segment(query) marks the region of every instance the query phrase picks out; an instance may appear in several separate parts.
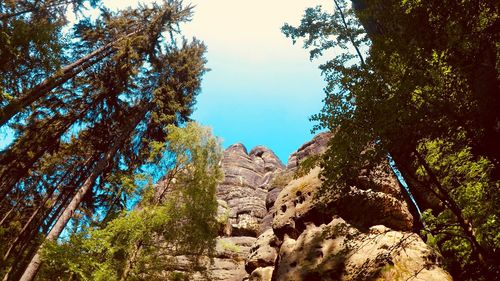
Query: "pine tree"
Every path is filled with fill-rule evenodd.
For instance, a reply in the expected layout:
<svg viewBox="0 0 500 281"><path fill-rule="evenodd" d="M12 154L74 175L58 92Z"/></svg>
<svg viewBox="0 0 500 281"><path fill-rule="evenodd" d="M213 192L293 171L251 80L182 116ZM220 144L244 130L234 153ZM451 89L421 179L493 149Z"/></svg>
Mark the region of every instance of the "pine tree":
<svg viewBox="0 0 500 281"><path fill-rule="evenodd" d="M19 277L28 261L33 259L25 278L30 279L37 270L38 249L45 235L50 240L55 240L73 217L74 225L92 223L95 209L111 213L120 204L122 193L112 187L108 180L123 174L134 174L143 164L151 141L162 139L167 135L165 124L181 124L188 121L200 86L201 76L204 72L204 45L198 41L188 42L181 38L174 26L190 16L190 8L183 8L178 2L168 2L163 5L143 6L135 10L131 9L115 14L105 10L101 19L93 23L85 22L76 27L82 39L79 43L83 49L102 44L103 40L116 37L117 29L127 31L141 29L141 33L120 41L114 45L113 55L89 68L36 102L38 107L29 110L27 119L12 125L20 132L13 144L3 152L0 158L3 164L0 171L2 179L1 193L3 197L1 208L7 212L2 219L2 234L0 238L6 254L2 263L6 274L3 280L12 280ZM162 40L164 31L170 32L170 40ZM137 123L130 125L131 116L137 116ZM81 219L74 219L77 214Z"/></svg>
<svg viewBox="0 0 500 281"><path fill-rule="evenodd" d="M102 227L93 227L86 229L85 235L75 234L67 242L47 244L43 253L46 264L41 273L45 276L62 276L69 275L78 280L125 280L131 278L165 278L164 271L169 268L176 268L174 255L182 255L188 257L193 263L193 270L199 262L200 257L213 255L217 226L215 218L217 203L215 195L216 186L222 175L219 163L222 155L221 149L217 139L212 136L209 130L194 123L188 123L184 128L168 127L169 134L164 142L151 142L149 158L154 163L161 158L160 165L154 164L157 168L165 169L166 175L158 185L144 187L141 201L134 210L122 213L115 219L108 222Z"/></svg>

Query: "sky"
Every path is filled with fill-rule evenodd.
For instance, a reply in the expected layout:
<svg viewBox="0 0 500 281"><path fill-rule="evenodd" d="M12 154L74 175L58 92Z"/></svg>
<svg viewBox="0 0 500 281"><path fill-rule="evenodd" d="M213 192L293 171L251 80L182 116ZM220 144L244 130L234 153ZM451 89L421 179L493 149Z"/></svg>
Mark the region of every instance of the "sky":
<svg viewBox="0 0 500 281"><path fill-rule="evenodd" d="M312 138L310 131L313 125L309 120L310 116L320 111L322 104L324 83L318 68L318 62L310 62L308 53L299 42L295 45L281 33L280 28L285 22L297 26L306 8L320 5L329 10L333 9L332 1L291 0L257 0L251 1L229 0L191 0L183 3L195 5L192 21L180 27L187 37L195 37L205 42L208 48L206 56L211 71L205 74L193 117L197 121L213 129L214 134L222 138L224 147L239 142L243 143L248 150L257 145L263 145L273 150L285 164L288 156L302 144ZM104 0L105 5L114 9L137 5L137 0Z"/></svg>
<svg viewBox="0 0 500 281"><path fill-rule="evenodd" d="M206 56L210 70L203 78L202 90L197 99L196 109L192 118L202 124L211 127L215 135L221 138L225 147L238 142L243 143L249 151L256 145L263 145L273 150L285 165L290 154L313 137L310 131L313 125L309 120L310 116L321 111L324 94L322 89L325 85L318 68L319 62L311 62L307 51L302 48L301 42L293 45L291 39L285 37L280 30L284 23L298 25L306 7L321 5L327 10L333 10L333 1L317 0L256 0L252 1L230 0L185 0L184 5L194 5L194 13L192 21L181 26L183 34L189 38L195 37L205 42L208 49ZM103 0L104 5L112 9L119 9L138 5L138 0ZM12 132L3 130L0 133L6 137L0 141L0 149L12 142ZM140 1L147 4L153 0Z"/></svg>

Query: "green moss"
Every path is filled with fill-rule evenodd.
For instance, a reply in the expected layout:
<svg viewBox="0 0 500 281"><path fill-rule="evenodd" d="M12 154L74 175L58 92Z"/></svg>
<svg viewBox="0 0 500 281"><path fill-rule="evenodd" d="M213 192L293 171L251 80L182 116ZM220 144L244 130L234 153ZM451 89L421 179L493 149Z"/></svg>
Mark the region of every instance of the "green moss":
<svg viewBox="0 0 500 281"><path fill-rule="evenodd" d="M187 281L189 280L189 276L187 274L180 272L172 272L169 277L170 277L169 280L176 281Z"/></svg>
<svg viewBox="0 0 500 281"><path fill-rule="evenodd" d="M291 172L287 171L283 171L278 173L273 177L273 178L270 184L271 187L283 188L288 185L293 178L293 176Z"/></svg>
<svg viewBox="0 0 500 281"><path fill-rule="evenodd" d="M241 248L237 245L231 242L223 240L222 240L219 242L222 249L236 253L241 253Z"/></svg>

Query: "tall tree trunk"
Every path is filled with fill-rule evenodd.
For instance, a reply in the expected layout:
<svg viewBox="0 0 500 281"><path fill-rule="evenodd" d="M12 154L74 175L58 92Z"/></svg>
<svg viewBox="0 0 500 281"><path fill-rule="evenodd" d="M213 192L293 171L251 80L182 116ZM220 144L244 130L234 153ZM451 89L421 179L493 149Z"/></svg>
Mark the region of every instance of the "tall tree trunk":
<svg viewBox="0 0 500 281"><path fill-rule="evenodd" d="M365 64L365 62L363 57L360 51L359 47L351 33L349 32L348 31L349 28L345 18L344 13L337 0L334 0L334 3L340 15L345 29L348 34L349 39L351 43L355 49L358 56L360 60L361 65L364 66Z"/></svg>
<svg viewBox="0 0 500 281"><path fill-rule="evenodd" d="M130 123L117 137L117 140L102 159L98 162L92 172L85 181L57 221L48 234L45 241L55 241L59 236L68 222L71 218L86 194L94 184L96 180L105 168L109 165L116 154L121 147L129 137L130 134L139 123L144 116L147 110L144 106L139 106L139 108L143 108L136 117L134 121ZM20 280L21 281L30 281L34 279L41 265L40 248L31 260L24 272Z"/></svg>
<svg viewBox="0 0 500 281"><path fill-rule="evenodd" d="M25 223L19 234L18 234L5 253L3 257L4 262L5 261L9 258L12 251L16 248L18 244L24 237L26 232L31 224L35 218L39 213L46 203L51 197L54 191L54 189L46 195L46 196L42 202L40 202L39 206L35 209L29 219Z"/></svg>
<svg viewBox="0 0 500 281"><path fill-rule="evenodd" d="M45 96L55 88L65 83L86 69L94 65L117 50L114 47L116 44L124 39L132 36L138 33L140 31L134 31L94 51L82 58L66 66L59 70L53 75L34 87L22 93L20 97L12 101L6 106L0 110L0 127L4 125L15 115L39 99Z"/></svg>
<svg viewBox="0 0 500 281"><path fill-rule="evenodd" d="M0 225L1 227L13 211L15 211L19 206L19 198L21 197L20 195L18 199L16 199L14 204L13 205L4 215L0 221ZM1 203L1 199L0 201Z"/></svg>
<svg viewBox="0 0 500 281"><path fill-rule="evenodd" d="M434 192L435 194L443 203L455 216L459 225L462 229L463 233L467 239L471 243L472 253L473 257L479 262L484 263L485 256L485 252L483 248L479 243L474 233L473 227L463 215L462 211L455 200L451 197L447 190L442 186L437 177L423 157L419 152L415 151L415 154L420 164L422 165L434 186L436 186L438 192Z"/></svg>
<svg viewBox="0 0 500 281"><path fill-rule="evenodd" d="M8 260L12 251L16 248L19 243L25 239L29 239L32 229L37 229L39 225L36 221L34 226L32 226L32 222L35 221L35 218L38 217L43 219L44 214L41 211L48 208L45 206L49 199L51 199L55 191L59 188L61 184L69 175L70 171L68 170L58 181L55 185L49 188L47 193L44 198L40 203L38 207L33 212L29 219L25 223L23 227L19 233L11 244L6 252L3 257L4 261ZM91 159L91 156L85 161L84 165L88 165ZM52 205L49 209L55 204L57 200L52 203ZM40 211L43 214L39 215ZM39 221L40 219L36 220Z"/></svg>
<svg viewBox="0 0 500 281"><path fill-rule="evenodd" d="M137 241L139 242L135 243L133 248L132 253L128 258L126 262L125 267L120 277L120 281L126 281L135 263L136 262L142 248L142 241Z"/></svg>
<svg viewBox="0 0 500 281"><path fill-rule="evenodd" d="M78 112L62 118L55 117L48 120L43 120L44 123L39 125L35 124L27 130L29 132L24 134L6 151L0 154L0 203L4 200L7 195L21 179L25 177L38 160L47 153L51 153L57 149L59 140L64 133L76 122L81 119L87 114L89 110L101 103L106 97L106 93L101 93L89 104ZM29 157L26 152L27 148L31 152ZM44 128L44 132L39 132L39 128ZM36 142L29 142L36 138Z"/></svg>
<svg viewBox="0 0 500 281"><path fill-rule="evenodd" d="M17 99L13 100L6 106L0 110L0 127L7 123L12 117L23 110L23 109L39 99L45 96L55 88L63 84L84 70L95 64L104 58L116 51L116 50L112 48L115 43L114 42L106 45L71 64L64 67L53 75L31 89L26 91Z"/></svg>

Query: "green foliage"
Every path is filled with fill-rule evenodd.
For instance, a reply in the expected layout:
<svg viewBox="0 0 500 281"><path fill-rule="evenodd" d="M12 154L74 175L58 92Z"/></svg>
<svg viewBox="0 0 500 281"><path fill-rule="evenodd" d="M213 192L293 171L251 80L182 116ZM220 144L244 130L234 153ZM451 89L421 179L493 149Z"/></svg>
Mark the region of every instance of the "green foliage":
<svg viewBox="0 0 500 281"><path fill-rule="evenodd" d="M177 281L189 281L189 275L186 274L181 272L175 272L171 273L168 280Z"/></svg>
<svg viewBox="0 0 500 281"><path fill-rule="evenodd" d="M84 228L104 225L116 218L137 199L135 182L148 180L137 176L147 170L156 181L162 172L150 172L161 157L148 159L151 145L155 142L163 143L168 132L167 124L185 124L189 119L205 71L204 46L199 40L186 41L175 26L190 17L192 9L183 7L180 1L163 1L115 12L100 7L101 14L94 19L80 17L81 21L74 26L65 20L66 8L71 5L78 11L87 3L94 5L99 1L69 0L0 2L0 16L2 20L0 38L6 44L0 44L1 75L0 126L14 129L14 142L0 153L0 212L2 216L0 241L2 256L0 271L11 271L9 279L17 279L24 269L28 253L34 253L40 244L36 236L44 237L57 225L65 226L68 221L60 220L62 212L71 213L70 229L65 230L65 237ZM66 209L78 189L84 186L89 186L75 208ZM153 199L156 191L148 191Z"/></svg>
<svg viewBox="0 0 500 281"><path fill-rule="evenodd" d="M230 216L230 212L231 212L230 208L229 208L226 203L226 206L224 206L224 210L225 209L223 213L219 214L216 218L217 221L221 227L225 227L228 224Z"/></svg>
<svg viewBox="0 0 500 281"><path fill-rule="evenodd" d="M320 165L321 161L321 156L319 155L311 155L300 162L296 171L294 175L295 180L296 179L306 175L315 167Z"/></svg>
<svg viewBox="0 0 500 281"><path fill-rule="evenodd" d="M239 253L241 252L241 248L237 245L229 241L222 240L219 242L223 250L228 251L234 252L235 253Z"/></svg>
<svg viewBox="0 0 500 281"><path fill-rule="evenodd" d="M419 151L426 156L426 161L440 180L440 184L448 189L450 195L459 205L463 215L473 228L475 236L480 244L487 249L500 249L500 235L497 231L500 227L500 212L497 207L500 202L500 197L498 193L500 182L492 180L491 173L494 167L490 161L483 157L475 160L470 147L463 145L465 135L460 133L452 140L438 139L423 141L419 146ZM474 262L471 257L471 245L464 233L462 228L458 226L455 215L447 208L435 215L430 209L424 213L423 220L427 226L426 231L431 233L442 251L447 254L455 256L463 268ZM425 170L421 167L417 171L417 175L424 177L428 176ZM458 139L461 143L455 144Z"/></svg>
<svg viewBox="0 0 500 281"><path fill-rule="evenodd" d="M330 59L320 67L326 82L323 110L311 118L317 122L314 129L328 129L335 133L322 162L324 181L323 191L329 193L340 187L355 184L361 170L369 172L389 156L401 172L420 207L432 210L424 214L438 247L442 250L453 274L467 280L488 279L498 274L498 263L497 210L500 154L497 147L500 140L498 128L500 100L497 95L499 82L498 64L500 39L496 31L499 18L499 6L490 1L427 1L375 0L371 1L351 1L358 8L354 13L346 1L334 1L337 9L331 14L319 8L307 9L299 27L283 26L283 32L294 41L303 38L312 58L324 55ZM450 232L446 236L438 231Z"/></svg>
<svg viewBox="0 0 500 281"><path fill-rule="evenodd" d="M85 233L79 233L71 237L69 241L60 245L52 243L43 248L46 262L45 271L46 276L63 276L66 271L76 275L79 280L118 280L120 271L124 266L127 254L131 252L136 242L141 240L144 245L153 246L155 236L168 229L175 233L173 219L179 219L170 217L176 214L174 206L170 203L165 205L131 211L107 224L105 228L101 229L95 228L87 229Z"/></svg>
<svg viewBox="0 0 500 281"><path fill-rule="evenodd" d="M222 153L218 140L212 136L210 130L190 122L183 128L168 126L169 134L161 152L166 157L170 156L175 159L167 169L174 173L168 173L172 178L165 179L154 187L162 190L142 199L137 208L131 211L125 211L117 218L110 221L103 227L90 227L71 236L68 241L47 244L44 248L45 265L41 276L62 276L71 275L74 280L119 280L128 262L133 262L133 267L128 279L160 278L166 268L175 268L174 255L185 255L191 258L194 266L198 263L201 256L213 256L218 225L216 219L217 204L215 193L217 183L221 180L222 174L219 164ZM133 258L135 253L139 253L139 257ZM151 194L146 187L145 194ZM153 153L159 152L153 149Z"/></svg>

